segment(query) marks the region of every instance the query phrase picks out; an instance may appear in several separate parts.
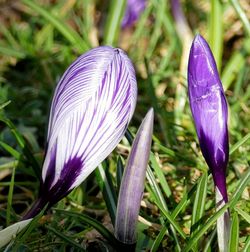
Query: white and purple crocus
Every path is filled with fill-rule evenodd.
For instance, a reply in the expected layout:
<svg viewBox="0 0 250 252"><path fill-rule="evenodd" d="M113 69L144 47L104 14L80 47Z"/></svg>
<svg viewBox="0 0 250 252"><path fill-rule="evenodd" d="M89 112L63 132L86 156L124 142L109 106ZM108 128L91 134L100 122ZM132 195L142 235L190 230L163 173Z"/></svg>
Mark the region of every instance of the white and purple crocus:
<svg viewBox="0 0 250 252"><path fill-rule="evenodd" d="M23 219L27 219L36 216L47 203L49 208L65 196L73 189L82 183L85 178L108 156L117 145L123 136L135 109L137 94L137 86L134 68L131 62L127 56L122 50L106 46L102 46L91 50L81 56L74 62L68 68L57 85L52 102L48 129L46 153L42 173L42 182L40 188L40 194L38 199L32 208Z"/></svg>
<svg viewBox="0 0 250 252"><path fill-rule="evenodd" d="M211 171L215 185L217 207L219 208L223 206L228 200L226 185L226 170L228 162L229 152L228 129L227 125L228 115L228 111L226 99L213 55L207 43L203 37L197 34L193 42L190 52L188 67L188 91L191 109L202 153ZM227 211L217 222L218 239L220 251L226 251L229 227L229 214Z"/></svg>

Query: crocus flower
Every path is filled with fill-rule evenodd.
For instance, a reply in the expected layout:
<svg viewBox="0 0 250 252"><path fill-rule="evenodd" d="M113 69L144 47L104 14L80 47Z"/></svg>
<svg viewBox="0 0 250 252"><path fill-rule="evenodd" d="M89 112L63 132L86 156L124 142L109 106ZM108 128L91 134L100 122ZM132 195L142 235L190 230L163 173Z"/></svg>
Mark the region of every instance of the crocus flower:
<svg viewBox="0 0 250 252"><path fill-rule="evenodd" d="M216 201L221 208L228 200L226 185L226 171L229 154L228 131L227 124L228 114L227 103L214 58L208 44L202 36L197 35L193 42L190 52L188 67L188 89L190 104L202 153L211 171L215 185L216 195ZM219 241L220 250L225 251L228 236L227 232L229 229L229 215L227 211L224 216L218 220L217 225L218 235L224 236L223 241Z"/></svg>
<svg viewBox="0 0 250 252"><path fill-rule="evenodd" d="M46 205L51 206L67 195L70 191L82 183L85 178L108 156L120 141L124 134L135 109L137 93L137 87L134 68L131 62L127 56L122 50L106 46L103 46L93 49L79 57L76 61L71 64L62 77L56 88L51 106L48 130L46 154L43 166L39 198L30 211L23 219L33 217Z"/></svg>
<svg viewBox="0 0 250 252"><path fill-rule="evenodd" d="M122 179L119 193L117 210L116 214L115 231L115 235L118 240L123 243L128 244L134 244L136 241L136 228L139 212L142 195L143 195L145 178L147 165L148 163L151 146L152 137L153 129L153 122L154 116L153 109L150 109L143 121L140 127L134 140L128 160Z"/></svg>
<svg viewBox="0 0 250 252"><path fill-rule="evenodd" d="M146 0L127 0L127 4L124 16L122 22L122 28L126 28L130 27L139 19L140 15L144 10L146 6Z"/></svg>

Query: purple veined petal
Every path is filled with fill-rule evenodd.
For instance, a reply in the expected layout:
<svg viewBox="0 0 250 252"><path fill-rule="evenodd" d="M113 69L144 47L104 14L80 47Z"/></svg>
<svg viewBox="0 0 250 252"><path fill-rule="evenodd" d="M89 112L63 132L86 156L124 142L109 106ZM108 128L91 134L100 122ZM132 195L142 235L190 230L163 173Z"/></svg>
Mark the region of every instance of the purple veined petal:
<svg viewBox="0 0 250 252"><path fill-rule="evenodd" d="M151 146L153 127L154 114L153 109L150 109L143 121L137 133L133 143L126 167L121 182L116 215L115 230L115 235L118 240L123 243L128 244L132 244L136 242L136 229L140 206L141 200L143 194L144 188L144 184Z"/></svg>
<svg viewBox="0 0 250 252"><path fill-rule="evenodd" d="M227 103L217 69L216 64L211 51L205 39L198 35L194 39L190 52L188 70L188 90L191 110L193 116L200 145L203 155L213 175L214 180L220 191L225 201L227 201L227 197L225 181L225 173L228 161L229 152L228 133L227 123L228 115Z"/></svg>
<svg viewBox="0 0 250 252"><path fill-rule="evenodd" d="M144 10L146 6L146 0L127 0L127 4L124 16L122 22L122 28L124 28L131 27L139 18L141 14Z"/></svg>
<svg viewBox="0 0 250 252"><path fill-rule="evenodd" d="M52 102L49 121L46 154L43 166L42 175L43 182L40 189L40 197L37 202L37 208L32 210L34 213L26 215L26 218L34 216L39 209L43 208L45 204L49 203L49 207L54 204L69 193L72 189L79 185L113 150L122 138L131 119L135 108L137 95L137 86L134 68L131 62L127 56L122 50L106 46L102 46L97 48L93 49L79 57L76 61L71 64L57 85Z"/></svg>

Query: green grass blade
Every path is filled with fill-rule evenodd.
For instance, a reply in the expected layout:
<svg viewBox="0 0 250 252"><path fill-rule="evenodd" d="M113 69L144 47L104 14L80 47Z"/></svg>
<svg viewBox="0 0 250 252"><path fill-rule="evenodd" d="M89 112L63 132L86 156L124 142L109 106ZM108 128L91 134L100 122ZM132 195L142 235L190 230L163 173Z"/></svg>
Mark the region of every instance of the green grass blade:
<svg viewBox="0 0 250 252"><path fill-rule="evenodd" d="M230 2L237 13L242 22L245 29L249 37L250 37L250 23L247 16L243 10L242 9L240 4L238 0L230 0Z"/></svg>
<svg viewBox="0 0 250 252"><path fill-rule="evenodd" d="M250 169L248 169L246 173L245 171L245 174L243 174L239 184L237 187L236 191L235 192L231 198L230 205L230 209L233 209L237 203L243 192L247 185L248 186L250 182Z"/></svg>
<svg viewBox="0 0 250 252"><path fill-rule="evenodd" d="M186 246L183 250L183 252L187 252L191 250L194 246L205 233L216 221L227 209L229 207L229 203L228 203L225 205L209 219L201 228L189 241Z"/></svg>
<svg viewBox="0 0 250 252"><path fill-rule="evenodd" d="M163 226L160 231L156 238L155 239L153 244L150 250L150 252L157 252L161 242L162 242L162 240L164 237L167 231L167 227L165 226Z"/></svg>
<svg viewBox="0 0 250 252"><path fill-rule="evenodd" d="M210 252L212 251L211 248L212 243L215 239L216 238L217 230L215 229L211 234L205 245L203 249L203 252Z"/></svg>
<svg viewBox="0 0 250 252"><path fill-rule="evenodd" d="M156 181L156 179L154 175L150 166L148 166L146 174L146 177L149 183L151 189L153 193L154 199L159 204L166 209L167 209L167 205L162 193Z"/></svg>
<svg viewBox="0 0 250 252"><path fill-rule="evenodd" d="M209 43L215 59L217 66L219 73L220 71L222 58L223 36L223 29L222 14L222 4L220 1L216 0L212 0L210 1L211 5L210 17L209 32Z"/></svg>
<svg viewBox="0 0 250 252"><path fill-rule="evenodd" d="M75 218L79 218L79 220L80 220L96 229L104 238L112 244L116 246L118 242L112 233L100 223L94 219L85 214L68 211L59 209L55 209L56 211L65 215L70 216Z"/></svg>
<svg viewBox="0 0 250 252"><path fill-rule="evenodd" d="M199 222L203 216L204 214L206 200L207 190L208 177L207 173L204 173L200 179L198 183L197 189L194 202L192 215L191 226L192 226L191 231L191 236L198 231L201 224Z"/></svg>
<svg viewBox="0 0 250 252"><path fill-rule="evenodd" d="M16 49L2 46L0 46L0 54L2 55L6 55L14 57L20 59L24 58L26 55L25 53L17 50Z"/></svg>
<svg viewBox="0 0 250 252"><path fill-rule="evenodd" d="M206 232L216 221L222 214L224 214L228 207L232 209L237 203L239 198L242 194L242 193L250 181L250 168L246 173L241 180L237 189L233 195L232 196L232 200L230 201L226 204L209 219L201 228L198 233L193 236L189 241L183 251L183 252L187 252L191 250L193 247Z"/></svg>
<svg viewBox="0 0 250 252"><path fill-rule="evenodd" d="M197 186L197 184L195 184L191 189L189 192L184 193L184 194L181 200L175 208L171 215L172 215L173 218L176 218L178 215L184 208L188 203L189 202L191 197L195 194Z"/></svg>
<svg viewBox="0 0 250 252"><path fill-rule="evenodd" d="M96 170L96 175L97 181L100 187L103 194L104 199L106 203L107 207L109 213L113 224L115 223L115 219L117 206L117 196L114 187L111 177L107 168L104 168L102 164L98 166L98 167Z"/></svg>
<svg viewBox="0 0 250 252"><path fill-rule="evenodd" d="M16 159L19 160L21 155L20 153L7 144L1 141L0 140L0 144L2 147L4 149L9 153Z"/></svg>
<svg viewBox="0 0 250 252"><path fill-rule="evenodd" d="M76 248L82 250L80 251L85 251L81 245L76 242L71 238L65 235L61 232L56 230L56 229L49 226L46 226L47 229L52 232L57 236L63 240L64 241L71 246L71 249L75 248L76 250Z"/></svg>
<svg viewBox="0 0 250 252"><path fill-rule="evenodd" d="M3 109L11 103L10 99L9 101L5 102L4 103L0 105L0 110L2 110Z"/></svg>
<svg viewBox="0 0 250 252"><path fill-rule="evenodd" d="M114 46L117 38L118 38L119 32L121 28L121 21L124 14L125 9L126 5L126 0L122 0L116 1L118 0L112 0L110 5L110 9L108 15L106 23L104 37L104 41L105 45L109 45Z"/></svg>
<svg viewBox="0 0 250 252"><path fill-rule="evenodd" d="M241 140L234 144L230 149L230 155L233 153L241 146L247 141L248 141L248 140L250 137L250 133L248 133L248 134L244 136Z"/></svg>
<svg viewBox="0 0 250 252"><path fill-rule="evenodd" d="M0 121L1 121L6 124L6 125L14 136L17 141L18 144L21 148L28 162L29 162L33 169L36 176L40 181L41 177L41 172L40 167L34 156L31 151L26 141L16 128L12 122L8 119L0 117Z"/></svg>
<svg viewBox="0 0 250 252"><path fill-rule="evenodd" d="M15 179L15 168L13 168L12 171L11 181L10 182L8 196L7 205L6 222L6 226L9 226L10 222L12 206L13 193L14 189Z"/></svg>
<svg viewBox="0 0 250 252"><path fill-rule="evenodd" d="M172 193L168 184L165 178L165 176L155 157L153 153L150 153L150 157L151 167L153 168L157 178L159 179L159 182L161 186L163 191L167 197L170 197Z"/></svg>
<svg viewBox="0 0 250 252"><path fill-rule="evenodd" d="M149 38L149 43L146 56L147 59L150 59L152 55L156 48L158 40L159 40L162 35L162 29L163 21L165 17L166 9L166 1L164 0L160 0L158 4L158 2L155 4L156 6L155 12L157 13L157 17L155 21L154 28L154 29L150 37Z"/></svg>
<svg viewBox="0 0 250 252"><path fill-rule="evenodd" d="M32 1L28 0L22 0L23 3L28 6L34 11L36 12L48 21L65 37L72 45L78 49L81 54L89 49L89 45L79 36L77 32L70 28L66 23L54 16L49 12L43 8Z"/></svg>
<svg viewBox="0 0 250 252"><path fill-rule="evenodd" d="M238 251L239 237L239 223L238 216L237 212L234 212L233 216L233 220L232 221L230 234L229 243L229 252L234 252Z"/></svg>
<svg viewBox="0 0 250 252"><path fill-rule="evenodd" d="M250 236L248 236L247 241L246 239L245 245L242 251L243 252L249 252L250 248Z"/></svg>
<svg viewBox="0 0 250 252"><path fill-rule="evenodd" d="M155 177L150 166L148 166L146 174L146 177L149 183L149 189L146 185L146 187L156 203L156 204L161 205L162 208L166 210L166 213L168 210L167 205L162 193L158 185ZM178 248L179 246L179 242L178 242L176 234L175 229L176 228L171 225L170 224L170 229Z"/></svg>
<svg viewBox="0 0 250 252"><path fill-rule="evenodd" d="M186 239L186 235L179 225L175 220L162 206L162 205L157 202L156 203L157 207L158 207L164 216L168 221L169 222L170 222L175 229L181 236L184 239Z"/></svg>
<svg viewBox="0 0 250 252"><path fill-rule="evenodd" d="M124 168L121 156L119 156L117 162L116 176L117 186L117 190L119 193L119 190L121 182L124 169Z"/></svg>
<svg viewBox="0 0 250 252"><path fill-rule="evenodd" d="M239 213L237 214L240 214L250 225L250 215L248 213L237 207L236 207L233 209Z"/></svg>
<svg viewBox="0 0 250 252"><path fill-rule="evenodd" d="M245 59L243 54L244 53L236 51L238 52L234 52L224 69L221 76L221 80L225 91L228 89L234 80L238 72L241 70L245 63Z"/></svg>

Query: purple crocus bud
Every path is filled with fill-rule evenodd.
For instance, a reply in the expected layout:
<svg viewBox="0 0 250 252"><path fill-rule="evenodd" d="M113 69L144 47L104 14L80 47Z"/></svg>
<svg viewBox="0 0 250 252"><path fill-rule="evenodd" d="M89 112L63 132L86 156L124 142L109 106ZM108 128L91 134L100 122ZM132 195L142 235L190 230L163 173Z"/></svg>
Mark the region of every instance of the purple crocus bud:
<svg viewBox="0 0 250 252"><path fill-rule="evenodd" d="M227 124L228 114L227 103L214 58L208 44L202 36L197 35L193 42L190 52L188 67L188 89L190 104L202 153L212 173L215 185L216 197L218 208L222 207L228 200L226 185L226 171L229 154L228 131ZM222 246L226 247L229 227L229 213L227 212L217 221L218 235L224 236L223 241L219 241L220 251L225 251Z"/></svg>
<svg viewBox="0 0 250 252"><path fill-rule="evenodd" d="M122 28L126 28L130 27L139 19L140 15L144 10L146 6L146 0L127 0L127 4L124 16L122 22Z"/></svg>
<svg viewBox="0 0 250 252"><path fill-rule="evenodd" d="M140 127L134 140L128 160L122 179L119 193L117 210L116 214L115 231L115 235L118 240L123 243L128 244L134 244L136 241L136 229L140 206L142 195L143 195L146 170L148 163L151 146L153 127L154 114L153 109L150 109L143 121Z"/></svg>
<svg viewBox="0 0 250 252"><path fill-rule="evenodd" d="M51 107L48 130L46 154L43 166L42 175L42 183L40 189L40 197L31 210L25 217L26 219L34 216L47 204L50 206L54 204L69 193L74 188L81 184L86 177L109 155L120 141L124 134L135 109L137 93L137 86L134 68L130 60L122 50L106 46L102 46L91 50L81 56L69 66L56 87Z"/></svg>

